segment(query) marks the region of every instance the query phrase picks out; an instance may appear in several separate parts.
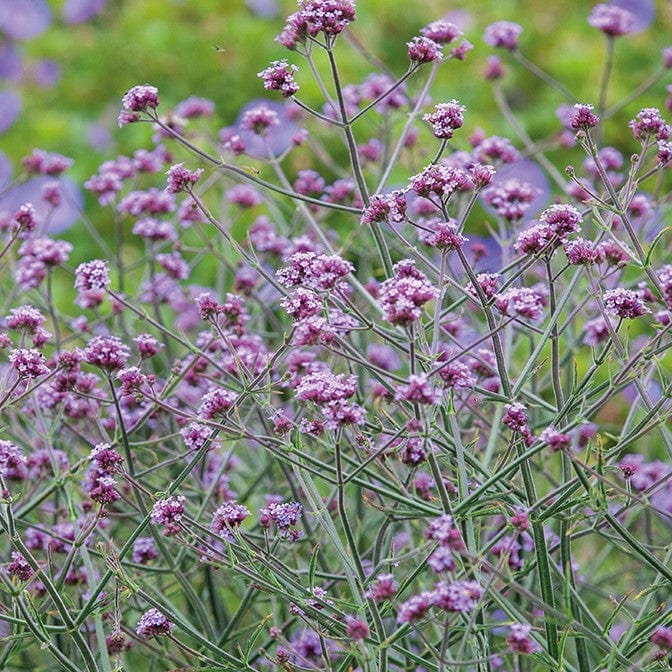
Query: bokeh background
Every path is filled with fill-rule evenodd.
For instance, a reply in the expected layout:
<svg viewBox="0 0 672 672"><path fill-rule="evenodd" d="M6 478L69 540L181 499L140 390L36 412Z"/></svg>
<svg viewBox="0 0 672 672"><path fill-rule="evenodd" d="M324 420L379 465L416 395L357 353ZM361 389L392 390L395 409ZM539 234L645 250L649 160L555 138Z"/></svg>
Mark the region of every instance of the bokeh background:
<svg viewBox="0 0 672 672"><path fill-rule="evenodd" d="M2 189L22 178L21 159L37 147L71 156L76 161L68 175L80 186L104 160L151 145L149 129L143 124L118 129L116 121L122 95L134 84L151 83L159 88L163 110L194 94L215 101L214 129L232 124L247 101L266 95L257 73L272 60L286 57L302 66L302 59L273 41L296 4L293 0L0 0L0 212L3 205ZM482 79L487 58L495 52L482 41L485 27L494 20L515 20L524 25L520 51L566 85L581 102L595 102L605 56L605 37L586 23L593 3L576 0L541 2L533 0L496 1L440 0L359 0L357 20L337 47L344 82L360 83L375 67L375 58L383 61L395 76L407 69L406 43L428 22L444 16L461 26L474 48L464 61L443 64L432 94L436 101L456 98L467 107L466 130L482 127L487 134L511 135L512 129L497 111L491 85ZM635 10L643 30L618 40L609 101L623 98L661 64L661 49L672 43L672 3L667 0L617 0ZM555 111L563 97L514 63L507 71L503 86L515 115L533 139L548 137L560 130ZM604 141L619 148L626 156L634 150L627 124L641 106L641 101L622 110L608 127ZM298 76L302 98L319 109L322 101L305 68ZM81 190L81 206L91 220L105 227L95 196ZM663 107L669 76L644 96L647 105ZM569 163L581 164L579 150L548 154L561 170ZM60 235L79 242L78 252L88 255L79 221ZM510 55L504 52L502 60L511 62Z"/></svg>

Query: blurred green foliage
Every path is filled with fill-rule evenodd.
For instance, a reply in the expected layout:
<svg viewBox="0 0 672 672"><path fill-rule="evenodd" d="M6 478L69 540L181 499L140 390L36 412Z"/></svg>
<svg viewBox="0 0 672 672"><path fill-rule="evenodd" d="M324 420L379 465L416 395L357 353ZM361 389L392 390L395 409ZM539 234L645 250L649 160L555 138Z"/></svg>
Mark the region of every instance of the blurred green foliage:
<svg viewBox="0 0 672 672"><path fill-rule="evenodd" d="M98 17L81 25L66 25L57 21L62 2L52 2L56 19L48 31L24 44L27 60L52 59L62 67L62 78L52 89L23 84L24 112L14 127L2 137L2 148L16 162L35 145L75 157L74 175L83 179L92 173L103 158L135 149L147 130L115 128L120 98L127 89L138 83L156 84L166 107L194 94L213 99L221 125L231 124L244 102L265 94L256 73L271 60L287 57L302 66L302 60L272 41L296 3L283 0L278 16L269 20L255 15L242 0L112 0ZM488 55L494 51L481 41L485 25L499 19L515 20L524 25L520 48L528 58L565 83L579 100L589 101L598 87L605 50L603 36L585 22L592 5L578 0L542 4L529 0L471 2L458 0L449 4L435 0L417 3L395 0L360 0L357 21L350 29L355 39L371 55L382 60L397 75L407 68L405 43L429 22L451 11L466 28L465 35L475 46L464 61L444 64L433 93L435 100L457 98L468 108L467 127L483 126L489 134L511 132L495 110L490 88L480 77ZM660 63L660 53L672 30L672 4L660 1L655 24L643 33L618 40L611 100L624 96ZM505 85L514 111L533 138L550 133L556 126L554 109L563 99L517 66L509 69ZM342 40L338 50L345 81L359 82L374 68L368 60ZM104 153L93 151L88 142L93 122L110 131L112 143ZM649 95L651 105L663 105L663 85ZM321 106L316 94L309 102ZM627 120L632 107L621 116ZM618 131L610 141L618 142Z"/></svg>

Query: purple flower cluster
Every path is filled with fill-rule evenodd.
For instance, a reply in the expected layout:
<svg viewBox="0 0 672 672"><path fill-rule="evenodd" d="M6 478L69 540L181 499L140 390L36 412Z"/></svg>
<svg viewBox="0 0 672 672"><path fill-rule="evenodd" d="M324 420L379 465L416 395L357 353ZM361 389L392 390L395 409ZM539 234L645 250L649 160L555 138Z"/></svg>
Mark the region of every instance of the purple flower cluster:
<svg viewBox="0 0 672 672"><path fill-rule="evenodd" d="M281 283L287 287L293 287L301 285L317 291L327 291L335 288L341 279L355 270L352 263L337 255L331 255L317 254L311 251L305 252L298 251L291 255L287 261L289 265L276 272L276 276Z"/></svg>
<svg viewBox="0 0 672 672"><path fill-rule="evenodd" d="M462 127L464 123L464 113L466 108L457 101L453 100L447 103L440 103L436 105L434 111L423 116L423 120L431 124L433 135L440 139L449 139L453 137L454 131Z"/></svg>
<svg viewBox="0 0 672 672"><path fill-rule="evenodd" d="M302 533L297 527L301 517L303 506L298 502L294 502L270 501L268 505L260 510L259 519L260 526L264 528L269 528L271 524L275 524L281 536L290 540L294 541L301 537Z"/></svg>
<svg viewBox="0 0 672 672"><path fill-rule="evenodd" d="M151 523L155 525L164 525L164 536L174 536L180 532L180 528L179 524L185 511L184 503L185 497L181 495L177 496L171 496L158 500L153 506L150 515Z"/></svg>
<svg viewBox="0 0 672 672"><path fill-rule="evenodd" d="M603 297L606 313L623 319L634 319L652 311L646 306L644 300L639 292L619 287L612 290L608 290L604 293Z"/></svg>
<svg viewBox="0 0 672 672"><path fill-rule="evenodd" d="M448 612L461 613L468 613L474 610L483 594L483 589L477 581L439 581L433 591L425 591L413 596L399 606L397 613L397 623L402 624L417 621L424 617L433 606Z"/></svg>
<svg viewBox="0 0 672 672"><path fill-rule="evenodd" d="M394 325L408 326L420 317L424 305L438 296L438 290L430 284L426 276L416 268L413 260L407 259L399 262L394 266L394 276L386 280L380 285L378 293L378 300L386 319Z"/></svg>
<svg viewBox="0 0 672 672"><path fill-rule="evenodd" d="M484 41L489 45L496 48L503 48L512 51L518 49L518 41L519 37L522 32L522 26L514 22L508 21L499 21L489 25L486 29L484 37Z"/></svg>
<svg viewBox="0 0 672 672"><path fill-rule="evenodd" d="M174 627L174 623L169 620L165 615L155 608L152 608L143 613L136 627L136 633L144 639L150 639L155 637L169 635Z"/></svg>
<svg viewBox="0 0 672 672"><path fill-rule="evenodd" d="M294 79L294 73L299 70L297 66L288 64L286 58L279 61L273 61L269 67L259 73L258 76L263 79L264 88L268 90L276 90L280 92L283 97L287 98L291 97L297 93L300 88Z"/></svg>
<svg viewBox="0 0 672 672"><path fill-rule="evenodd" d="M502 293L495 294L494 299L494 304L497 310L503 315L518 318L528 319L534 322L543 318L546 301L545 297L538 289L529 287L517 288L512 287Z"/></svg>
<svg viewBox="0 0 672 672"><path fill-rule="evenodd" d="M214 512L210 527L210 530L221 537L229 541L233 541L235 539L233 531L238 528L251 513L248 508L232 499L224 503Z"/></svg>

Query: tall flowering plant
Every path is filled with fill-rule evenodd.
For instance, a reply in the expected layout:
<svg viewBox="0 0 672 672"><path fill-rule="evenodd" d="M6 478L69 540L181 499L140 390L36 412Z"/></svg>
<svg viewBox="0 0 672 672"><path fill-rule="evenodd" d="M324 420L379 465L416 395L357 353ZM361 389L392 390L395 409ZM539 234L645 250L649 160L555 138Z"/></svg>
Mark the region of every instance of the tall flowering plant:
<svg viewBox="0 0 672 672"><path fill-rule="evenodd" d="M432 102L429 93L438 72L458 69L473 47L456 24L439 18L407 43L408 66L404 74L373 73L358 85L343 81L339 61L356 9L353 0L302 0L276 39L301 65L278 59L259 73L264 87L280 98L249 106L236 126L211 133L212 102L195 96L172 107L153 85L136 85L123 96L119 125L151 125L153 146L105 163L85 184L115 221L114 241L100 236L100 256L70 267L71 244L50 237L48 223L27 203L3 220L4 315L0 332L4 363L0 372L0 526L4 538L0 623L4 629L3 669L121 670L132 669L433 671L563 669L580 671L661 669L672 653L671 568L672 436L669 429L672 280L667 225L672 144L659 82L672 66L672 50L664 49L662 68L626 101L610 103L611 54L637 17L616 5L597 5L588 21L608 42L605 75L592 103L580 101L520 52L521 25L504 20L486 27L484 42L564 96L557 135L533 141L509 108L502 58L490 56L484 80L517 135L504 139L470 127L469 110L457 100ZM643 95L660 100L621 125L631 159L601 140L624 106ZM39 151L25 160L26 171L53 176L70 168L66 158ZM300 85L308 73L317 81L314 99L302 98ZM71 288L74 301L66 308L57 292ZM50 203L59 197L57 182L44 195Z"/></svg>

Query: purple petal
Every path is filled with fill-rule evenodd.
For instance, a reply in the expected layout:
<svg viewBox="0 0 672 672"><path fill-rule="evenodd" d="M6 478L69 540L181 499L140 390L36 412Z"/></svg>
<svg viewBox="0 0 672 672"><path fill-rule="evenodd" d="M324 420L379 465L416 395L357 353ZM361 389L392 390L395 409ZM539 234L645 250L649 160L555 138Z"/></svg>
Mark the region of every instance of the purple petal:
<svg viewBox="0 0 672 672"><path fill-rule="evenodd" d="M19 115L22 107L22 103L20 95L13 91L0 91L0 135L11 127Z"/></svg>
<svg viewBox="0 0 672 672"><path fill-rule="evenodd" d="M0 5L0 29L8 37L12 39L29 39L35 37L46 30L51 23L52 15L46 0L1 0Z"/></svg>
<svg viewBox="0 0 672 672"><path fill-rule="evenodd" d="M108 0L66 0L65 4L62 9L62 18L64 22L72 24L86 22L101 12Z"/></svg>
<svg viewBox="0 0 672 672"><path fill-rule="evenodd" d="M656 13L654 0L610 0L609 4L617 6L632 13L634 20L629 34L641 32L645 30L653 23Z"/></svg>
<svg viewBox="0 0 672 672"><path fill-rule="evenodd" d="M22 59L15 45L8 41L6 42L0 42L0 79L8 80L15 83L20 81L23 76L24 70Z"/></svg>
<svg viewBox="0 0 672 672"><path fill-rule="evenodd" d="M79 186L71 179L62 177L57 180L61 184L62 198L61 204L54 208L42 199L42 188L45 183L54 182L55 178L47 176L40 176L31 179L10 189L0 197L0 219L3 213L11 216L22 205L27 202L31 203L34 207L37 219L41 224L41 231L48 234L56 234L68 229L79 219L83 204L83 198Z"/></svg>
<svg viewBox="0 0 672 672"><path fill-rule="evenodd" d="M0 194L4 191L10 183L12 178L12 166L9 160L6 155L2 152L0 152Z"/></svg>

